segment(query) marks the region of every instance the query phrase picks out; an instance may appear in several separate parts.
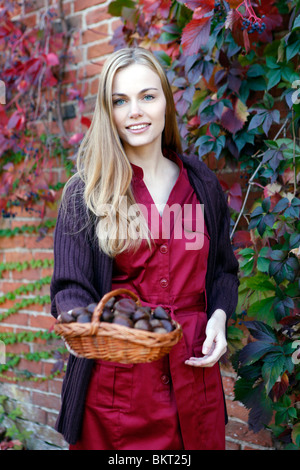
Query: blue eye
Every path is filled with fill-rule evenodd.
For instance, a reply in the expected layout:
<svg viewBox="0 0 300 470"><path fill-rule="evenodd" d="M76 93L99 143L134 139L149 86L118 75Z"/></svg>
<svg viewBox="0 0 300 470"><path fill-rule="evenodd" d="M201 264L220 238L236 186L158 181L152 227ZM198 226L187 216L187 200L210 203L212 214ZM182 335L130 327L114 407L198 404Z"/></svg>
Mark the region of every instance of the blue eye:
<svg viewBox="0 0 300 470"><path fill-rule="evenodd" d="M114 101L113 100L113 105L118 106L120 106L124 104L125 102L125 100L120 98L121 99L118 99Z"/></svg>
<svg viewBox="0 0 300 470"><path fill-rule="evenodd" d="M154 96L152 95L145 95L144 98L145 101L150 101L154 99Z"/></svg>

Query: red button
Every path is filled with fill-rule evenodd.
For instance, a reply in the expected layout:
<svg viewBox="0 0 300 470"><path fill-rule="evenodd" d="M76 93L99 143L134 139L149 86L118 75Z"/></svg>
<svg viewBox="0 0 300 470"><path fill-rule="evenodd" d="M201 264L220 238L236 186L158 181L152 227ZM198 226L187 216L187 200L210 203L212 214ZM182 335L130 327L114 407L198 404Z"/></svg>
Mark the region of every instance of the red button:
<svg viewBox="0 0 300 470"><path fill-rule="evenodd" d="M161 378L162 383L164 384L168 384L170 381L169 377L166 375L162 375Z"/></svg>
<svg viewBox="0 0 300 470"><path fill-rule="evenodd" d="M160 246L160 252L164 254L168 252L168 246L164 244Z"/></svg>
<svg viewBox="0 0 300 470"><path fill-rule="evenodd" d="M166 288L168 285L168 280L166 278L162 278L160 281L160 283L161 287Z"/></svg>

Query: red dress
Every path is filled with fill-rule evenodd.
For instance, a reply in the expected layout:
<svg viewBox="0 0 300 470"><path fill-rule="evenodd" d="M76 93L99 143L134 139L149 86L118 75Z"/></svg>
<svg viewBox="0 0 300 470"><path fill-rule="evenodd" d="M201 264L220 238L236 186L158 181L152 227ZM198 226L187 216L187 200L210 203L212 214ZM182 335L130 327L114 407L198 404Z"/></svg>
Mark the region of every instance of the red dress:
<svg viewBox="0 0 300 470"><path fill-rule="evenodd" d="M151 253L145 241L135 255L125 252L115 257L112 284L112 289L124 287L136 292L143 305L164 305L183 328L183 339L171 350L170 354L157 361L144 364L119 364L96 360L87 394L81 439L69 449L107 450L223 450L225 446L225 421L222 383L218 364L210 368L194 367L184 364L185 360L192 356L200 356L207 322L205 294L205 278L209 245L209 238L204 222L199 223L199 212L200 206L181 161L176 155L171 154L167 156L174 160L180 168L180 173L161 217L143 180L143 169L132 164L134 172L132 186L137 202L143 204L151 216L148 220L149 226L155 235L156 247ZM169 217L168 209L172 206L175 211L174 217ZM180 206L188 210L175 212Z"/></svg>

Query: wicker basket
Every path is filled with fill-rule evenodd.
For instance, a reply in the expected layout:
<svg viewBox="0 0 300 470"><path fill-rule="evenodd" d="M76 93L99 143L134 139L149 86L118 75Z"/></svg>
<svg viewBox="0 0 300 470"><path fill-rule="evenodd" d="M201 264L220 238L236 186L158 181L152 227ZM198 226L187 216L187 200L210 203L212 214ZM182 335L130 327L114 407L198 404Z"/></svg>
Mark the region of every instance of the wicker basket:
<svg viewBox="0 0 300 470"><path fill-rule="evenodd" d="M125 294L130 297L136 302L137 306L141 306L139 298L132 292L126 289L116 289L104 295L94 311L90 323L56 323L54 327L55 332L65 340L68 350L77 356L92 359L99 359L121 363L144 363L154 361L159 359L166 354L170 352L171 348L182 338L182 330L180 325L172 319L174 330L168 333L158 333L127 327L112 323L104 322L100 322L100 317L104 307L110 298L119 295Z"/></svg>

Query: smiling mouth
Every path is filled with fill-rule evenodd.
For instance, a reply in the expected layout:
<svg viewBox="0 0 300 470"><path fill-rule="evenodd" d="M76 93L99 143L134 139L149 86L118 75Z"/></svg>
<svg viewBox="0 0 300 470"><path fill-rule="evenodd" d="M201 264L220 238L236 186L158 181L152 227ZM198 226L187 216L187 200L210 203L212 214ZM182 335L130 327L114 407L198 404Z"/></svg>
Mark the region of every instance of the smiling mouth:
<svg viewBox="0 0 300 470"><path fill-rule="evenodd" d="M128 126L127 129L135 131L137 131L145 129L150 126L150 124L146 124L147 123L143 124L137 124Z"/></svg>

